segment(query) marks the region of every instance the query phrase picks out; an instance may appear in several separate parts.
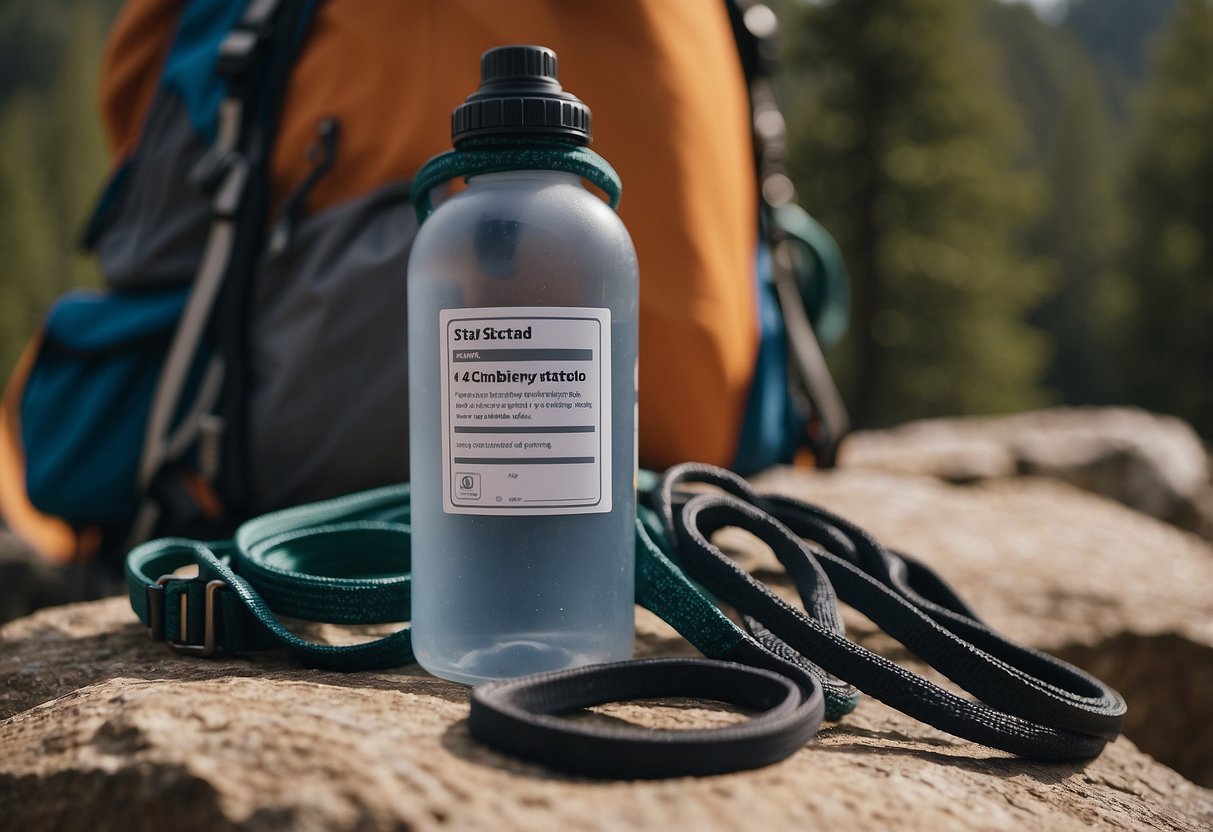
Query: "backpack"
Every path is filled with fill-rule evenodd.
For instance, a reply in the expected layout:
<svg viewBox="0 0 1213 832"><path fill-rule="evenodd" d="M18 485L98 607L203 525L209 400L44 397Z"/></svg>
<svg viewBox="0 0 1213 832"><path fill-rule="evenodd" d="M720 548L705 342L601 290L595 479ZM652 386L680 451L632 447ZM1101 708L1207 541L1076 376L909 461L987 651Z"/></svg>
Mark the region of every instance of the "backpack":
<svg viewBox="0 0 1213 832"><path fill-rule="evenodd" d="M845 329L848 294L841 258L829 235L798 207L784 169L782 124L772 93L773 15L761 4L673 0L575 4L546 0L509 3L237 0L130 0L111 32L102 73L102 111L116 161L84 236L107 277L105 291L71 293L58 301L10 379L0 414L0 505L10 526L54 560L80 560L165 533L215 538L252 514L408 479L405 271L416 222L408 183L423 161L449 147L449 112L476 84L477 57L492 45L541 42L561 55L561 80L595 111L595 147L621 172L626 192L620 212L635 241L641 269L639 462L655 469L694 458L748 473L801 456L828 466L847 420L821 354Z"/></svg>

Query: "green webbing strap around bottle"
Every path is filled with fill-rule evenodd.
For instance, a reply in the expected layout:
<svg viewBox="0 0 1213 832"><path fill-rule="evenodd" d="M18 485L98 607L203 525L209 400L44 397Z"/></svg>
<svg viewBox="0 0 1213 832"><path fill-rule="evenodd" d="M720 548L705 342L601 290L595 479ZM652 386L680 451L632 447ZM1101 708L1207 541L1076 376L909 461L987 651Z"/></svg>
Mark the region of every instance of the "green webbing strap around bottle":
<svg viewBox="0 0 1213 832"><path fill-rule="evenodd" d="M430 194L434 187L454 178L523 170L549 170L571 173L584 178L606 193L611 208L616 209L621 199L622 183L617 173L605 159L587 147L578 146L555 138L545 137L532 139L497 138L490 140L466 140L459 149L435 156L425 163L412 181L411 192L419 223L424 222L433 210Z"/></svg>

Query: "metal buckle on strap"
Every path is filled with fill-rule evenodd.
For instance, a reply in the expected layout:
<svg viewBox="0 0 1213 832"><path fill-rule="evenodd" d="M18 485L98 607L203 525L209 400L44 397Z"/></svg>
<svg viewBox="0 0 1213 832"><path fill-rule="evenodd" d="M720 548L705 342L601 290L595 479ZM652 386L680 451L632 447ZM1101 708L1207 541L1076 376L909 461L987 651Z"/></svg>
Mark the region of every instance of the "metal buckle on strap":
<svg viewBox="0 0 1213 832"><path fill-rule="evenodd" d="M165 595L164 585L171 576L161 576L155 585L149 585L145 586L146 596L146 603L148 614L149 635L152 641L164 641Z"/></svg>
<svg viewBox="0 0 1213 832"><path fill-rule="evenodd" d="M169 574L160 577L155 586L148 586L149 634L153 640L165 642L175 653L194 656L209 656L215 653L217 648L215 633L215 595L218 590L228 588L228 584L221 580L210 580L205 587L203 644L187 644L188 638L188 594L183 593L180 597L179 627L178 640L165 637L164 620L165 587L170 581L192 580Z"/></svg>
<svg viewBox="0 0 1213 832"><path fill-rule="evenodd" d="M230 78L240 76L247 72L252 64L256 51L272 32L274 15L282 0L253 0L240 22L228 33L220 44L215 68L219 75Z"/></svg>

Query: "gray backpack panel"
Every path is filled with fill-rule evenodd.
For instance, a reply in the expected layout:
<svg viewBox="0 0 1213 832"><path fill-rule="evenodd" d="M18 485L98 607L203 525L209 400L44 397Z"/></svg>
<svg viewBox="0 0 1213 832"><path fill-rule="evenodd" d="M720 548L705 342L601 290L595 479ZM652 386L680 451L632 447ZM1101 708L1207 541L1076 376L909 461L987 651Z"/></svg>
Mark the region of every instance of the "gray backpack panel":
<svg viewBox="0 0 1213 832"><path fill-rule="evenodd" d="M208 196L189 183L189 173L209 147L192 129L183 104L175 93L159 89L149 109L140 144L113 212L96 244L97 257L110 285L120 289L141 288L193 281L209 230L211 216Z"/></svg>
<svg viewBox="0 0 1213 832"><path fill-rule="evenodd" d="M303 219L285 252L266 255L257 274L249 320L251 388L248 402L250 465L255 513L408 479L407 343L406 266L417 224L407 185L399 182Z"/></svg>

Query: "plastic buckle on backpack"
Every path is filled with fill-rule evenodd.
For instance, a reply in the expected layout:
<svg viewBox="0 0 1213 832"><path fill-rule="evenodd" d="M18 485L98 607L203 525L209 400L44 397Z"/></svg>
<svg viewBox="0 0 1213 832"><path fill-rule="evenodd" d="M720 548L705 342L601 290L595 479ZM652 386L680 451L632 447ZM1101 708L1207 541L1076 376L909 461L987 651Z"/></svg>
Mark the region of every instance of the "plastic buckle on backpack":
<svg viewBox="0 0 1213 832"><path fill-rule="evenodd" d="M215 72L221 77L228 79L243 77L254 64L257 52L263 42L267 40L272 30L272 24L266 23L258 27L251 27L241 24L229 31L222 41L218 50L215 67Z"/></svg>
<svg viewBox="0 0 1213 832"><path fill-rule="evenodd" d="M188 595L183 593L180 598L179 632L177 640L165 637L164 622L165 585L174 580L193 580L170 574L159 577L155 587L147 587L149 605L150 633L153 640L165 642L174 652L185 655L206 657L214 654L217 649L215 630L215 595L218 590L228 588L228 584L221 580L211 580L205 586L203 644L188 644ZM158 591L158 598L152 595Z"/></svg>

